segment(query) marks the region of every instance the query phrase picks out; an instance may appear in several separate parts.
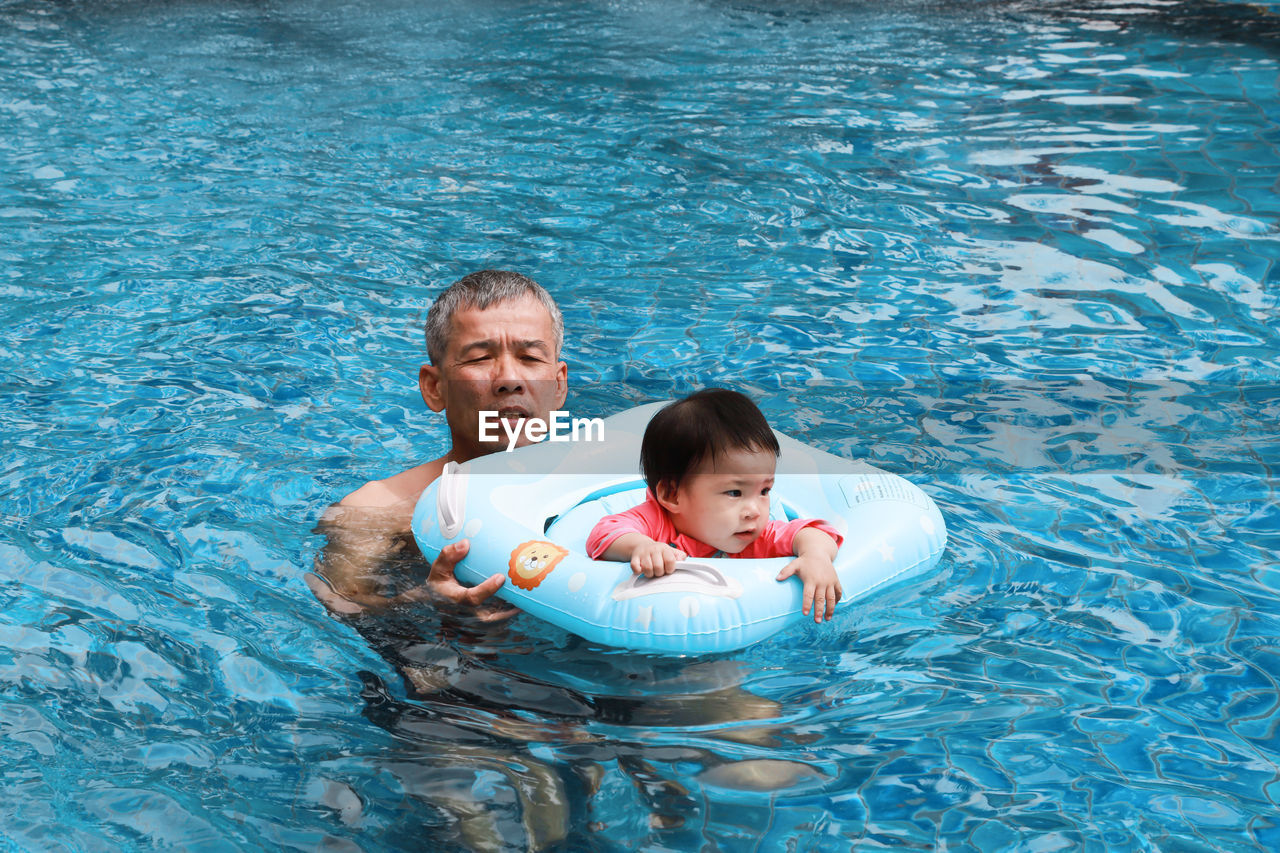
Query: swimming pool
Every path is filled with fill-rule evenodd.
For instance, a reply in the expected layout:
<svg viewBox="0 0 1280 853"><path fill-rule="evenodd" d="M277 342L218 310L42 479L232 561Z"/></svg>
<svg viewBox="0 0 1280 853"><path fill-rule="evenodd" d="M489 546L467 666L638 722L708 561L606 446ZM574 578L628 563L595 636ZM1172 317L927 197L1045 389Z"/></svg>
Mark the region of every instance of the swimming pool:
<svg viewBox="0 0 1280 853"><path fill-rule="evenodd" d="M45 4L0 3L0 117L3 322L0 677L1 837L15 849L727 849L1275 849L1280 846L1280 672L1277 340L1280 21L1272 4L1066 3L627 2ZM325 539L314 527L327 504L361 483L431 456L445 434L415 395L421 324L433 289L481 266L516 267L552 289L565 310L574 413L589 417L716 383L752 392L776 428L831 452L865 458L923 485L947 516L952 542L937 573L818 628L799 630L736 655L689 663L596 650L526 618L500 628L414 611L376 622L335 620L302 583ZM407 663L441 689L416 691L396 671Z"/></svg>

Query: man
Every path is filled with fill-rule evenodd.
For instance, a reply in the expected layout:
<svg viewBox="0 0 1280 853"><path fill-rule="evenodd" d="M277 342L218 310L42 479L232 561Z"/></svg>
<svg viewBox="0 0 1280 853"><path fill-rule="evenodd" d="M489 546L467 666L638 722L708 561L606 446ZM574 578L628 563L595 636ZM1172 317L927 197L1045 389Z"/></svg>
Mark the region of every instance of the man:
<svg viewBox="0 0 1280 853"><path fill-rule="evenodd" d="M454 566L468 553L465 539L443 550L422 579L423 560L411 532L412 513L420 496L451 460L459 463L506 448L505 430L499 427L500 441L480 441L480 411L496 411L511 431L525 418L549 419L551 411L563 405L567 392L567 365L559 359L564 336L561 314L549 294L532 280L512 272L485 270L465 276L441 293L428 312L425 331L429 362L418 371L421 396L432 411L445 413L451 444L442 456L387 478L366 483L327 511L318 528L328 539L307 582L316 596L335 613L353 615L424 601L445 607L454 604L467 616L492 619L511 615L515 609L486 610L483 606L506 579L498 573L472 589L463 586L454 578ZM526 754L527 744L564 736L558 729L494 711L479 723L453 712L449 699L430 699L467 676L460 667L443 662L450 650L416 635L400 637L393 621L359 619L353 624L401 672L421 705L394 701L373 673L362 673L368 717L404 739L405 756L423 751L412 735L416 719L428 717L434 735L443 741L410 761L390 762L387 770L400 779L404 790L453 816L462 845L472 849L507 849L512 832L524 834L522 845L534 850L562 842L570 826L569 797L557 772ZM518 825L505 824L503 809L481 807L472 791L477 767L509 777L506 785L517 802ZM483 746L475 741L504 735L513 746ZM485 702L483 684L479 695L468 697L477 706ZM521 429L519 445L529 443Z"/></svg>
<svg viewBox="0 0 1280 853"><path fill-rule="evenodd" d="M573 789L595 790L604 771L587 761L551 765L527 752L529 744L592 741L596 736L584 729L564 728L566 718L594 718L641 727L734 723L724 737L747 742L772 741L776 734L766 727L742 727L742 721L776 719L779 710L774 702L741 691L731 677L739 664L718 661L680 666L674 676L655 677L645 662L630 678L651 677L656 685L672 680L672 694L652 703L639 697L585 694L511 671L450 664L451 649L421 637L383 636L371 620L355 620L360 630L401 672L424 707L394 701L370 673L363 694L373 697L369 714L395 733L425 713L432 727L432 757L422 759L430 780L421 782L425 798L454 815L468 848L498 849L514 845L535 849L563 842L572 825ZM355 614L421 601L458 606L467 614L493 619L516 611L477 611L502 585L506 576L498 573L472 589L463 586L454 578L454 567L468 552L465 540L442 550L424 581L395 591L423 562L410 530L414 504L450 461L463 462L506 447L505 428L495 442L480 441L480 411L497 411L512 429L523 418L549 419L551 411L562 406L567 396L567 365L560 360L564 321L549 294L530 279L514 273L488 270L466 276L441 293L427 314L426 337L430 363L420 368L419 389L430 410L445 413L452 445L443 456L385 479L369 482L334 505L319 525L329 541L316 563L322 578L308 574L307 582L319 599L336 613ZM623 744L617 757L654 813L650 821L659 829L676 831L700 808L681 781L665 779L640 751ZM458 773L470 780L477 765L510 777L507 784L520 803L525 840L514 843L495 822L495 810L478 805L470 781L461 792L441 788L439 778ZM481 717L443 713L460 698L486 712ZM705 671L713 688L679 692L696 671ZM573 786L561 778L567 768L584 777ZM514 696L534 704L510 714ZM395 770L402 773L415 762L400 763ZM454 744L447 733L451 724L457 731ZM624 666L628 658L608 657Z"/></svg>
<svg viewBox="0 0 1280 853"><path fill-rule="evenodd" d="M414 507L422 492L440 475L446 462L462 462L505 448L505 439L480 440L480 411L496 411L513 431L522 419L536 417L545 420L564 403L567 393L567 365L559 359L563 343L563 319L552 297L531 279L513 272L486 270L467 275L442 292L429 310L425 330L429 362L419 369L419 388L429 409L445 413L452 444L443 456L382 480L371 481L345 497L327 513L321 525L330 540L316 566L325 580L309 574L306 581L318 598L335 612L350 614L424 600L475 608L488 600L502 585L506 576L497 573L476 587L463 587L454 576L454 566L466 555L469 544L465 539L444 549L431 566L425 582L388 594L397 579L387 577L387 565L400 564L417 552L410 527ZM486 614L490 619L511 614L508 609ZM518 445L529 443L522 429Z"/></svg>

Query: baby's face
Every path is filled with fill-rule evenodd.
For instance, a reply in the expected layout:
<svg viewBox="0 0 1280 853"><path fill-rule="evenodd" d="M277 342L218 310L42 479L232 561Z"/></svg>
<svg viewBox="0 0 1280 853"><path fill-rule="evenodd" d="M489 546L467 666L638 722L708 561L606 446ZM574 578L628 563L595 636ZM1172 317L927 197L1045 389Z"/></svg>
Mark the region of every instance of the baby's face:
<svg viewBox="0 0 1280 853"><path fill-rule="evenodd" d="M733 449L701 464L687 477L666 506L678 531L728 554L739 554L760 536L769 517L769 495L773 485L777 459L772 451Z"/></svg>

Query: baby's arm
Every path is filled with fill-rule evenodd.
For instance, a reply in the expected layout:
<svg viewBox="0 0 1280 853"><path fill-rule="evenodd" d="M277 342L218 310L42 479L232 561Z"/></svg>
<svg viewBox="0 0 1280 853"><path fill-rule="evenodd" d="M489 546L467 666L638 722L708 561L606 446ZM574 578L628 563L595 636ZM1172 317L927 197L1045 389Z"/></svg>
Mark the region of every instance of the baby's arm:
<svg viewBox="0 0 1280 853"><path fill-rule="evenodd" d="M642 573L647 577L659 577L674 572L676 562L685 559L685 553L669 545L659 543L641 532L626 532L614 540L599 557L606 560L629 561L633 572Z"/></svg>
<svg viewBox="0 0 1280 853"><path fill-rule="evenodd" d="M835 606L842 596L842 587L832 564L839 548L836 541L828 534L814 527L805 527L795 534L792 547L796 558L783 569L776 580L781 581L797 573L804 585L802 612L807 616L812 606L814 620L819 623L833 616Z"/></svg>
<svg viewBox="0 0 1280 853"><path fill-rule="evenodd" d="M655 540L654 535L665 538L668 534L656 504L645 503L624 512L603 517L596 525L587 539L587 554L597 560L629 561L634 572L652 578L674 573L676 562L687 557L684 552Z"/></svg>

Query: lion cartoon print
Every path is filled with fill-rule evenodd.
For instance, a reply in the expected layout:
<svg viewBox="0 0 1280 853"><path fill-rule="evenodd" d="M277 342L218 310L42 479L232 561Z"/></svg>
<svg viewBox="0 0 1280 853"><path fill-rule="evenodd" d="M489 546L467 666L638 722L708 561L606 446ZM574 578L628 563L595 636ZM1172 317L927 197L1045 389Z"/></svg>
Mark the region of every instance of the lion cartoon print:
<svg viewBox="0 0 1280 853"><path fill-rule="evenodd" d="M542 581L569 552L565 549L553 543L540 540L533 540L522 543L511 554L509 561L509 576L514 584L521 589L532 590L539 585Z"/></svg>

